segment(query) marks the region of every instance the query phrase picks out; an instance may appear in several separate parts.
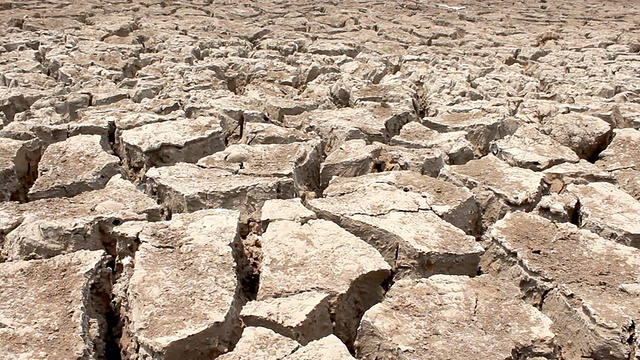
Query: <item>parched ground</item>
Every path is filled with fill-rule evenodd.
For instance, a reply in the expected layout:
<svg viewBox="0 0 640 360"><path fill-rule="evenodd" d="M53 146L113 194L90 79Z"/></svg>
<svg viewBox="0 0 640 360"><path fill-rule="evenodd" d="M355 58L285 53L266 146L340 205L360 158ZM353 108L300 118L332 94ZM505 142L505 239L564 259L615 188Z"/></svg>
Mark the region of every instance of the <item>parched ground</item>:
<svg viewBox="0 0 640 360"><path fill-rule="evenodd" d="M289 359L640 359L640 205L640 1L272 1L5 1L0 2L0 359Z"/></svg>

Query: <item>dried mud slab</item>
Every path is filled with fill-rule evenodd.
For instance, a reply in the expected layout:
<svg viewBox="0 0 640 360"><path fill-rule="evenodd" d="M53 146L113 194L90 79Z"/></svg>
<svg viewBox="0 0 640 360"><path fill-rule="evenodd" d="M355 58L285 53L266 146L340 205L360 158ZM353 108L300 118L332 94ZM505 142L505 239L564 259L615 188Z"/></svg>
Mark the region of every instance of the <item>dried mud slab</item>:
<svg viewBox="0 0 640 360"><path fill-rule="evenodd" d="M323 220L311 220L304 224L288 221L276 221L271 223L261 239L263 258L260 267L261 277L257 297L258 301L276 298L283 298L306 292L325 292L331 296L330 303L331 318L333 322L333 333L347 344L352 344L360 317L367 309L382 299L383 291L381 286L390 274L390 267L375 249L332 222ZM306 271L311 267L315 271Z"/></svg>
<svg viewBox="0 0 640 360"><path fill-rule="evenodd" d="M590 230L604 238L613 240L628 246L640 248L640 202L624 191L609 183L594 182L586 185L571 185L567 186L567 192L576 196L580 202L578 223L580 227Z"/></svg>
<svg viewBox="0 0 640 360"><path fill-rule="evenodd" d="M339 338L333 335L328 336L312 342L302 347L289 356L285 357L286 360L312 360L316 359L339 360L353 360L354 358L350 353L346 346L341 342Z"/></svg>
<svg viewBox="0 0 640 360"><path fill-rule="evenodd" d="M387 171L394 171L409 170L424 175L433 177L437 177L440 171L444 166L448 157L439 150L427 149L421 149L407 148L400 146L390 146L388 145L383 147L379 161L381 169Z"/></svg>
<svg viewBox="0 0 640 360"><path fill-rule="evenodd" d="M489 153L490 149L490 143L514 132L517 127L512 124L513 121L500 114L490 113L476 109L463 109L462 112L451 112L440 114L434 117L426 117L422 119L422 124L427 127L435 131L442 133L458 132L462 131L466 133L466 139L473 144L476 154L485 155Z"/></svg>
<svg viewBox="0 0 640 360"><path fill-rule="evenodd" d="M280 298L269 298L264 300L248 302L242 309L241 314L243 323L248 326L260 326L274 330L278 333L305 345L310 342L332 334L333 330L333 324L331 318L330 302L332 298L331 292L321 292L309 291Z"/></svg>
<svg viewBox="0 0 640 360"><path fill-rule="evenodd" d="M571 149L558 143L551 137L543 134L538 130L536 126L523 125L512 135L491 143L491 151L493 155L506 162L510 165L538 171L544 170L555 165L566 163L577 163L580 159L576 153Z"/></svg>
<svg viewBox="0 0 640 360"><path fill-rule="evenodd" d="M607 148L599 154L599 158L596 162L602 169L612 174L615 178L619 187L633 196L640 201L640 165L638 164L640 157L640 151L637 146L640 141L640 131L633 129L622 129L614 131L614 138Z"/></svg>
<svg viewBox="0 0 640 360"><path fill-rule="evenodd" d="M109 235L113 227L128 221L139 220L159 221L164 215L162 208L152 199L136 189L133 184L116 175L107 184L104 189L85 192L74 197L45 199L22 204L10 202L0 204L0 256L10 260L46 258L83 249L90 250L106 249L111 256L115 254L115 239Z"/></svg>
<svg viewBox="0 0 640 360"><path fill-rule="evenodd" d="M274 124L266 123L245 123L243 129L243 136L240 142L248 145L269 144L287 144L297 142L302 142L312 140L312 137L298 130L281 127Z"/></svg>
<svg viewBox="0 0 640 360"><path fill-rule="evenodd" d="M324 192L325 198L346 195L352 192L366 189L369 185L382 184L390 185L403 192L418 193L424 200L428 208L444 220L470 234L475 232L480 216L478 205L474 195L464 187L455 186L443 180L421 175L412 171L392 171L388 172L375 173L353 178L335 178Z"/></svg>
<svg viewBox="0 0 640 360"><path fill-rule="evenodd" d="M108 181L115 175L125 173L120 166L120 159L109 152L108 145L104 143L103 138L97 135L81 135L71 137L67 140L50 145L44 152L38 166L38 177L29 191L28 196L30 201L46 198L74 196L86 191L97 190L105 187Z"/></svg>
<svg viewBox="0 0 640 360"><path fill-rule="evenodd" d="M284 124L287 127L293 127L308 133L312 133L321 137L326 143L325 151L329 153L348 140L362 139L369 143L375 142L387 143L393 136L398 134L400 130L410 120L402 116L397 116L390 108L377 108L372 110L360 108L342 108L333 110L317 110L297 116L287 117Z"/></svg>
<svg viewBox="0 0 640 360"><path fill-rule="evenodd" d="M107 140L114 130L112 121L104 117L94 117L80 118L80 111L88 109L88 96L79 94L69 94L66 100L59 102L55 97L35 102L30 109L21 113L11 122L4 127L0 132L3 136L22 140L39 139L45 147L54 143L64 141L71 137L82 135L98 135Z"/></svg>
<svg viewBox="0 0 640 360"><path fill-rule="evenodd" d="M242 302L241 288L236 271L241 255L241 243L238 231L239 212L215 209L176 215L169 221L141 224L138 236L140 244L135 256L135 266L129 282L123 314L126 320L124 332L129 341L129 347L122 350L131 356L147 358L180 359L186 357L193 359L209 359L228 351L241 335L239 313Z"/></svg>
<svg viewBox="0 0 640 360"><path fill-rule="evenodd" d="M570 224L557 224L535 215L519 212L510 214L495 224L486 237L492 242L483 258L482 267L483 271L503 280L519 285L527 301L538 306L553 322L552 329L556 334L564 358L628 359L640 356L634 327L638 322L640 305L638 277L640 273L640 251L606 240L586 230L580 230Z"/></svg>
<svg viewBox="0 0 640 360"><path fill-rule="evenodd" d="M108 355L106 346L107 332L106 314L108 310L110 294L110 272L106 266L108 259L104 251L88 251L84 250L46 260L20 261L0 264L0 357L7 359L103 359Z"/></svg>
<svg viewBox="0 0 640 360"><path fill-rule="evenodd" d="M581 159L578 163L565 163L554 166L544 170L545 180L550 186L550 192L562 192L568 184L584 185L593 182L603 182L616 183L615 177L610 173L600 167L585 160Z"/></svg>
<svg viewBox="0 0 640 360"><path fill-rule="evenodd" d="M260 108L270 120L276 123L282 123L287 116L294 116L309 112L317 109L319 105L310 99L301 99L295 96L295 89L289 85L268 83L269 82L259 83L257 82L244 88L244 95L253 100L255 100L262 104Z"/></svg>
<svg viewBox="0 0 640 360"><path fill-rule="evenodd" d="M455 185L464 186L471 190L477 198L482 215L482 226L483 230L501 218L508 212L514 210L532 210L545 192L548 186L543 180L544 174L527 169L513 167L493 156L489 155L477 160L471 161L464 165L456 165L445 167L441 172L439 176Z"/></svg>
<svg viewBox="0 0 640 360"><path fill-rule="evenodd" d="M451 164L460 165L465 163L474 158L474 149L472 144L466 139L467 133L463 131L457 131L442 133L430 129L417 122L412 122L404 125L399 134L395 136L390 140L389 144L409 148L432 149L439 150L446 155L446 163Z"/></svg>
<svg viewBox="0 0 640 360"><path fill-rule="evenodd" d="M578 224L580 220L580 203L578 197L573 194L566 192L559 193L552 193L541 198L533 212L543 217L556 222L566 222L576 224Z"/></svg>
<svg viewBox="0 0 640 360"><path fill-rule="evenodd" d="M37 140L22 141L5 138L0 138L0 182L2 186L0 189L0 201L25 201L27 193L37 177L38 171L38 163L41 157L41 142Z"/></svg>
<svg viewBox="0 0 640 360"><path fill-rule="evenodd" d="M245 359L268 360L279 360L283 359L301 346L296 341L281 335L269 329L261 327L248 326L243 331L242 336L236 345L234 350L217 358L220 360L241 360Z"/></svg>
<svg viewBox="0 0 640 360"><path fill-rule="evenodd" d="M194 163L203 157L225 149L226 143L226 135L223 125L224 121L223 117L200 117L196 119L182 119L145 125L128 130L117 132L115 151L123 160L123 165L129 170L131 178L140 179L148 169L154 166L162 166L171 165L181 162Z"/></svg>
<svg viewBox="0 0 640 360"><path fill-rule="evenodd" d="M193 164L179 163L172 166L152 168L146 174L146 187L148 192L173 213L189 212L211 208L219 208L239 210L242 216L242 223L246 222L250 218L259 220L259 211L264 201L272 199L287 199L296 197L294 179L288 177L254 176L238 174L234 172L215 168L203 168Z"/></svg>
<svg viewBox="0 0 640 360"><path fill-rule="evenodd" d="M474 358L483 359L495 358L506 359L558 359L558 353L550 319L520 299L519 289L511 284L505 284L487 274L473 278L461 276L435 275L426 279L412 280L404 279L394 284L383 302L366 311L359 328L356 343L356 356L361 359L462 359Z"/></svg>
<svg viewBox="0 0 640 360"><path fill-rule="evenodd" d="M154 124L167 121L173 121L178 120L184 117L183 111L175 111L168 114L162 115L147 111L137 111L133 109L126 108L98 107L89 107L80 111L81 118L88 122L106 121L113 129L113 140L115 143L115 131L118 130L120 132L150 124Z"/></svg>
<svg viewBox="0 0 640 360"><path fill-rule="evenodd" d="M273 221L284 220L288 220L303 223L309 220L316 218L316 214L312 211L306 208L302 203L300 198L296 198L292 199L279 199L269 200L265 202L262 208L260 221L263 228L266 229L269 223Z"/></svg>
<svg viewBox="0 0 640 360"><path fill-rule="evenodd" d="M483 249L475 243L475 239L442 219L430 210L428 200L417 192L412 192L410 188L400 189L383 181L375 182L366 176L364 179L354 178L351 183L356 188L348 190L349 185L345 186L340 194L340 186L334 186L331 190L335 195L308 201L308 207L317 213L319 217L331 220L376 248L393 267L396 276L427 276L438 273L475 275L478 269L479 257Z"/></svg>
<svg viewBox="0 0 640 360"><path fill-rule="evenodd" d="M543 132L547 134L563 145L570 148L577 153L580 158L590 160L595 158L603 150L608 146L613 136L613 130L610 124L596 117L592 116L577 114L560 114L544 121L544 128Z"/></svg>
<svg viewBox="0 0 640 360"><path fill-rule="evenodd" d="M316 191L320 185L319 175L322 159L321 142L316 140L305 142L299 142L287 144L245 145L241 144L228 146L225 150L198 160L197 165L203 168L222 169L241 175L261 177L283 177L292 178L297 193L303 193L309 191Z"/></svg>
<svg viewBox="0 0 640 360"><path fill-rule="evenodd" d="M321 166L320 173L320 181L321 188L326 188L333 177L353 177L368 174L374 171L382 150L382 144L376 143L369 145L363 140L349 140L338 147L326 157Z"/></svg>

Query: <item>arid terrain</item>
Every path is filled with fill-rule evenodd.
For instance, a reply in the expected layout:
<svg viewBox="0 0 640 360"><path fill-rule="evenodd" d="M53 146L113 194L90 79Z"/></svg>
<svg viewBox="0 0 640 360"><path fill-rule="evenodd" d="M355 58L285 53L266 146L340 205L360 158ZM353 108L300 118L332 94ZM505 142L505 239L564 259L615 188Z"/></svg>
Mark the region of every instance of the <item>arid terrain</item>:
<svg viewBox="0 0 640 360"><path fill-rule="evenodd" d="M479 1L373 0L315 1L0 0L0 359L184 360L189 359L308 360L640 359L640 75L640 1Z"/></svg>

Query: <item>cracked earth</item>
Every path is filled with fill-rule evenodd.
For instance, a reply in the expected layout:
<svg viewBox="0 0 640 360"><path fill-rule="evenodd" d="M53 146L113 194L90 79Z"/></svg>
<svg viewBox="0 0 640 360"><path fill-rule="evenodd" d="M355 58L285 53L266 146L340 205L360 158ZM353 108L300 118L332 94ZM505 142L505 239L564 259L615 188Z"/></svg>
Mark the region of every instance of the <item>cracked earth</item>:
<svg viewBox="0 0 640 360"><path fill-rule="evenodd" d="M0 0L0 359L159 359L355 359L640 359L640 341L635 329L640 319L640 49L640 4L637 0L567 2L555 0L484 1L368 0L324 1L123 1Z"/></svg>

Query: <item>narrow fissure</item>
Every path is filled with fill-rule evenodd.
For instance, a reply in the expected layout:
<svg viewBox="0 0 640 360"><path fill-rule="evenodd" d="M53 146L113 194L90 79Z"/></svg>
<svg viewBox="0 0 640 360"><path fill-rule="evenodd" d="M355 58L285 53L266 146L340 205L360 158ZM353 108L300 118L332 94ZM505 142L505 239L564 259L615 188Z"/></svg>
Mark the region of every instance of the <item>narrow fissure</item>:
<svg viewBox="0 0 640 360"><path fill-rule="evenodd" d="M104 339L105 347L104 352L107 360L121 360L125 350L122 345L123 331L126 320L122 312L123 298L124 293L118 293L114 290L121 281L128 282L128 278L127 274L131 275L133 271L133 267L126 269L122 259L129 258L134 258L137 252L141 242L137 234L132 237L126 237L117 235L113 232L114 227L121 224L121 219L115 219L110 222L101 225L99 229L105 250L109 255L111 259L106 263L107 267L110 271L109 286L109 291L101 295L104 300L106 309L105 316L106 330L104 334Z"/></svg>
<svg viewBox="0 0 640 360"><path fill-rule="evenodd" d="M118 330L118 320L113 307L112 298L112 291L115 275L112 270L116 261L112 258L106 263L106 267L91 286L90 291L90 305L87 310L87 315L96 322L88 320L88 332L89 336L88 340L92 342L94 355L97 359L116 360L121 360L120 352ZM97 324L97 328L91 329L95 324Z"/></svg>
<svg viewBox="0 0 640 360"><path fill-rule="evenodd" d="M118 360L122 359L121 354L120 340L122 335L122 326L119 314L113 307L113 298L109 303L105 317L107 327L107 331L105 341L105 356L107 360Z"/></svg>
<svg viewBox="0 0 640 360"><path fill-rule="evenodd" d="M537 305L536 303L536 308L541 311L544 305L546 298L550 292L553 288L549 289L547 289L542 292L539 303Z"/></svg>
<svg viewBox="0 0 640 360"><path fill-rule="evenodd" d="M251 301L256 300L260 284L260 266L262 259L262 253L260 240L260 236L252 230L257 228L255 225L247 225L248 228L252 229L249 233L241 237L241 242L234 247L234 255L236 262L236 272L242 288L243 296L247 301Z"/></svg>
<svg viewBox="0 0 640 360"><path fill-rule="evenodd" d="M581 204L579 200L577 200L573 210L572 211L570 215L571 217L570 222L578 227L582 226L581 225Z"/></svg>

